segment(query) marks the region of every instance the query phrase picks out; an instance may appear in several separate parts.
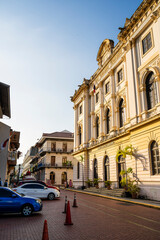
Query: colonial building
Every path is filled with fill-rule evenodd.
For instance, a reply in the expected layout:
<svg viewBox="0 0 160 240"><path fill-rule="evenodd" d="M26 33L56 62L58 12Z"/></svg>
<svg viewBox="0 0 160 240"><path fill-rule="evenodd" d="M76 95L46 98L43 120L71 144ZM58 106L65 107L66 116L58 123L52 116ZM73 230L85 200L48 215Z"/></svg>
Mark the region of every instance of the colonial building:
<svg viewBox="0 0 160 240"><path fill-rule="evenodd" d="M12 128L10 131L10 135L8 147L8 151L7 168L6 175L8 179L8 183L11 183L14 179L15 171L15 167L17 164L17 160L20 156L21 152L19 151L18 150L20 145L19 140L20 142L20 132L16 131L13 131Z"/></svg>
<svg viewBox="0 0 160 240"><path fill-rule="evenodd" d="M43 133L42 137L41 138L36 145L38 146L38 152L36 156L32 159L31 164L31 172L33 172L38 180L42 180L49 184L62 185L71 179L73 182L73 156L71 155L73 152L73 144L74 138L72 133L66 130L65 130L61 132L47 133Z"/></svg>
<svg viewBox="0 0 160 240"><path fill-rule="evenodd" d="M3 182L5 181L6 177L7 166L8 150L8 145L10 133L10 126L7 125L1 122L0 123L0 176ZM10 107L10 86L0 82L0 119L3 119L4 116L6 116L10 118L11 114ZM4 147L1 146L4 145Z"/></svg>
<svg viewBox="0 0 160 240"><path fill-rule="evenodd" d="M24 157L22 166L23 172L22 172L24 176L28 171L32 170L29 168L31 168L30 164L32 160L36 155L38 152L38 148L36 146L32 146L27 152Z"/></svg>
<svg viewBox="0 0 160 240"><path fill-rule="evenodd" d="M160 0L144 0L129 20L127 17L124 27L120 28L120 32L118 36L119 43L115 46L112 40L106 39L102 42L97 55L98 68L89 80L84 79L81 85L75 92L71 99L74 104L74 151L75 165L73 178L75 187L83 186L83 169L84 171L84 180L97 178L101 178L101 186L104 186L104 180L112 180L112 188L120 188L120 171L123 169L133 168L134 175L140 182L141 194L153 199L160 200L160 40ZM120 157L116 162L116 154L119 149L123 149L131 144L134 150L134 157L126 156L126 158Z"/></svg>

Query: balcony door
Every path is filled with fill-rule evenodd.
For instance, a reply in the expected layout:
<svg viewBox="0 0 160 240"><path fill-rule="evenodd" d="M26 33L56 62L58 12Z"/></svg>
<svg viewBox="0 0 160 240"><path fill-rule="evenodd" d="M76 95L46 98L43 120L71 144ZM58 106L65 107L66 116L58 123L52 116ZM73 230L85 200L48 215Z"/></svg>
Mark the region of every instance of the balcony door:
<svg viewBox="0 0 160 240"><path fill-rule="evenodd" d="M54 167L55 165L55 156L51 156L51 166Z"/></svg>

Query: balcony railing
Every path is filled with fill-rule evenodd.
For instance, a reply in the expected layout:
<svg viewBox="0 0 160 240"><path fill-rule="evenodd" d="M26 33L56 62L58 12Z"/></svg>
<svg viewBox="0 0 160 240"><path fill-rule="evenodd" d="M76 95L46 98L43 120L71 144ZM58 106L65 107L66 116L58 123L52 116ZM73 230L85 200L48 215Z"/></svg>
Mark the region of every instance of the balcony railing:
<svg viewBox="0 0 160 240"><path fill-rule="evenodd" d="M71 154L73 152L73 148L72 150L62 149L56 149L48 147L43 147L43 149L42 147L38 153L42 156L46 154L47 153L62 153Z"/></svg>
<svg viewBox="0 0 160 240"><path fill-rule="evenodd" d="M73 165L71 164L66 165L68 164L57 164L43 163L42 162L38 164L37 169L46 168L73 168Z"/></svg>
<svg viewBox="0 0 160 240"><path fill-rule="evenodd" d="M12 151L8 152L8 161L16 161L17 159L17 151Z"/></svg>

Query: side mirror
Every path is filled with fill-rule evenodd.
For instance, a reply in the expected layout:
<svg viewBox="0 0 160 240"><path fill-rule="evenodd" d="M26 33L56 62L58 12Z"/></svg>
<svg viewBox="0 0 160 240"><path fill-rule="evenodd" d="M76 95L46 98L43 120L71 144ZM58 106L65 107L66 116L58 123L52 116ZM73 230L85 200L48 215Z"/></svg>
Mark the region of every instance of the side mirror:
<svg viewBox="0 0 160 240"><path fill-rule="evenodd" d="M44 188L45 190L48 189L46 186Z"/></svg>

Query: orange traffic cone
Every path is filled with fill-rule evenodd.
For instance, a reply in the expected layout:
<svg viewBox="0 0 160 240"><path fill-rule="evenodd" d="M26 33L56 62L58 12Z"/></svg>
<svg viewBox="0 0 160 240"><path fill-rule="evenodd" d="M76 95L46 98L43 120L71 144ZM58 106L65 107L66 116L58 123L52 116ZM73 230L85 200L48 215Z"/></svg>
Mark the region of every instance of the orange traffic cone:
<svg viewBox="0 0 160 240"><path fill-rule="evenodd" d="M42 240L49 240L48 231L47 220L44 221L44 226L43 231Z"/></svg>
<svg viewBox="0 0 160 240"><path fill-rule="evenodd" d="M77 205L76 198L76 194L74 194L74 199L72 208L73 207L79 207Z"/></svg>
<svg viewBox="0 0 160 240"><path fill-rule="evenodd" d="M72 221L71 220L70 206L70 202L68 200L67 209L66 216L66 220L64 224L65 225L73 225Z"/></svg>
<svg viewBox="0 0 160 240"><path fill-rule="evenodd" d="M61 213L66 213L67 207L67 196L65 196L65 202L64 211Z"/></svg>

